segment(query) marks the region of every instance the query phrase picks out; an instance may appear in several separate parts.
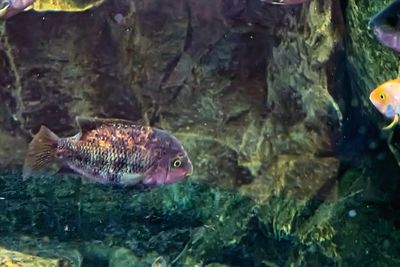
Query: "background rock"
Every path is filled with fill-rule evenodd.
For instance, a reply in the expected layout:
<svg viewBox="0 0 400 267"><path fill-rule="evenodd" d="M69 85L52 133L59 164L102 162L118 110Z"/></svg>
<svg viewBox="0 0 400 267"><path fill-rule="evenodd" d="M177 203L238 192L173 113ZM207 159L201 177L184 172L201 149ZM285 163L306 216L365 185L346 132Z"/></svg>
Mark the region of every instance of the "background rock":
<svg viewBox="0 0 400 267"><path fill-rule="evenodd" d="M146 264L161 254L179 266L217 264L245 266L272 266L301 265L330 266L353 261L352 252L345 253L350 243L361 252L369 230L359 227L362 243L351 243L359 233L351 231L357 221L347 215L350 210L357 210L360 219L369 217L363 201L372 199L381 189L372 177L374 187L369 187L368 178L381 173L391 173L393 166L385 170L382 165L365 175L364 165L374 158L358 159L363 163L356 168L343 159L354 155L352 150L341 156L339 146L342 137L353 133L355 126L345 123L353 114L369 114L369 109L356 109L352 99L364 104L365 89L349 91L342 39L345 31L339 1L313 1L297 6L274 6L255 0L246 1L224 0L213 1L155 0L147 1L109 0L98 7L81 13L44 13L24 12L1 25L0 101L0 164L17 170L5 170L0 177L0 204L3 208L0 214L0 232L9 235L17 232L38 238L46 236L54 243L80 253L82 262L116 265L128 259ZM77 116L117 117L133 120L144 118L149 124L169 130L182 140L194 164L195 172L188 182L150 190L113 188L92 184L81 184L80 180L70 176L39 177L23 184L19 170L27 143L43 123L61 136L73 135L77 129L73 119ZM348 60L360 78L368 65L363 59L366 34L359 34L363 19L358 18L354 1L348 1L347 24L353 38L346 39ZM352 148L365 144L358 138L345 143ZM360 79L351 79L353 86L363 84L370 76ZM370 243L370 248L376 248L370 263L379 258L379 250ZM381 224L386 220L376 219L371 225ZM5 236L0 241L3 245L10 243ZM382 231L388 233L390 228L387 224ZM364 134L362 140L368 140L370 134ZM369 129L372 123L368 121L364 129ZM387 241L394 245L397 238ZM345 133L341 132L343 122Z"/></svg>
<svg viewBox="0 0 400 267"><path fill-rule="evenodd" d="M242 191L263 201L289 179L309 198L325 180L336 176L338 163L335 157L325 156L333 153L334 145L331 137L340 124L341 114L329 93L326 64L329 60L337 40L334 29L330 30L331 4L312 3L303 7L283 8L252 1L249 6L237 1L218 1L211 5L194 1L156 1L108 1L99 7L83 13L39 13L27 12L7 22L3 33L5 88L3 94L4 110L4 131L14 133L17 139L21 134L29 141L28 135L37 131L41 124L45 124L62 136L72 134L76 128L74 120L76 115L87 116L118 117L134 120L144 117L149 123L170 130L183 140L194 158L197 179L203 179L231 186L247 184ZM291 164L304 166L308 161L313 167L310 172L286 173L282 165ZM318 176L316 185L301 184L303 174L310 177ZM260 194L253 187L262 185L264 193ZM21 163L21 152L13 162ZM303 158L298 165L296 155ZM281 43L273 49L274 42ZM21 151L27 145L21 143Z"/></svg>

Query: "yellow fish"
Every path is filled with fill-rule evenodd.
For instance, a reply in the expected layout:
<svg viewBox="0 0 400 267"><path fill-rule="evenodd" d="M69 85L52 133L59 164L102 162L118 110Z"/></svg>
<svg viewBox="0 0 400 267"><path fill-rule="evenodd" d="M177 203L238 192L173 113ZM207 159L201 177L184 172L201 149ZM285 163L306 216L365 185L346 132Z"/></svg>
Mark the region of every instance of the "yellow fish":
<svg viewBox="0 0 400 267"><path fill-rule="evenodd" d="M30 8L36 11L54 11L75 12L84 11L94 7L98 6L104 2L104 0L89 0L85 1L71 0L35 0L35 1L31 6Z"/></svg>
<svg viewBox="0 0 400 267"><path fill-rule="evenodd" d="M386 117L393 121L387 126L382 129L386 129L385 130L393 128L394 126L398 124L400 112L400 79L390 80L385 82L374 89L370 94L369 98L372 103L380 113L381 113Z"/></svg>
<svg viewBox="0 0 400 267"><path fill-rule="evenodd" d="M104 0L90 0L86 1L70 0L0 0L0 4L3 3L0 7L0 18L7 19L19 13L24 11L33 10L39 12L51 11L74 12L81 12L89 9L98 6L104 2Z"/></svg>

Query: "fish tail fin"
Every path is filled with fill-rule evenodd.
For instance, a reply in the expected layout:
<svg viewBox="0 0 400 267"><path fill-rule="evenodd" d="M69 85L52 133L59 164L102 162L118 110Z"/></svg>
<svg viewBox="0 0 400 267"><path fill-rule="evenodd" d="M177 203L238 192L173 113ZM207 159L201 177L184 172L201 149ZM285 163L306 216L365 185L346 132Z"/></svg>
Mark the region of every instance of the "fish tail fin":
<svg viewBox="0 0 400 267"><path fill-rule="evenodd" d="M29 145L24 164L23 169L23 174L22 176L24 181L28 179L34 172L41 170L45 170L50 169L51 165L56 161L57 144L60 138L54 133L45 126L41 126L39 132L35 135L33 139Z"/></svg>

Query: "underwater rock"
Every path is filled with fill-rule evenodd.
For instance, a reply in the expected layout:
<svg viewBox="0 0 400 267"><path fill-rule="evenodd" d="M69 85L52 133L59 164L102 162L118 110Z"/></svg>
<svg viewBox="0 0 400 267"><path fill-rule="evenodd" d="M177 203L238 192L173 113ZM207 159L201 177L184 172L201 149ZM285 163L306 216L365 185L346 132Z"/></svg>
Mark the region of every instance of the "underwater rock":
<svg viewBox="0 0 400 267"><path fill-rule="evenodd" d="M141 260L136 256L129 250L124 248L122 248L117 250L112 254L110 258L109 265L110 267L127 266L127 267L134 266L139 266L138 263ZM147 264L148 267L151 264Z"/></svg>
<svg viewBox="0 0 400 267"><path fill-rule="evenodd" d="M326 160L331 163L325 172L308 174L317 180L335 176L337 165L333 157L325 156L333 153L335 141L331 138L340 124L341 115L329 92L329 86L326 75L326 66L337 42L335 32L329 29L331 12L329 4L321 5L313 2L292 8L290 13L278 6L255 2L245 8L246 16L231 10L239 7L229 1L223 3L218 1L210 6L196 1L115 1L106 2L93 10L77 13L25 13L4 25L3 38L5 89L1 96L6 114L3 129L11 129L26 138L44 123L60 135L72 134L77 126L74 122L75 115L86 116L118 117L133 120L143 117L151 124L170 130L185 142L190 154L205 155L203 159L195 159L196 179L211 180L232 187L244 185L242 192L262 201L279 189L287 177L300 174L271 173L285 171L275 166L287 155L309 155L311 164L326 166ZM301 7L309 11L307 17L299 17ZM208 143L218 150L212 155L206 148ZM272 38L280 38L280 45L273 47ZM115 20L115 13L124 17L118 24ZM265 191L260 195L257 189L261 183ZM253 16L262 26L254 24ZM271 28L279 35L273 37Z"/></svg>
<svg viewBox="0 0 400 267"><path fill-rule="evenodd" d="M36 132L40 124L52 125L59 131L70 131L75 128L74 117L79 114L129 118L134 120L140 117L140 106L128 84L130 78L125 76L123 71L124 62L117 59L121 53L120 49L125 49L124 45L134 45L121 42L122 47L112 45L117 40L124 40L127 33L134 28L132 18L125 22L131 25L122 25L114 28L112 33L110 29L114 23L111 17L111 12L118 10L125 15L132 11L129 2L114 8L114 1L108 1L96 10L99 16L92 16L94 11L65 13L61 12L26 12L19 14L18 18L5 22L2 33L1 43L4 63L2 71L7 79L3 82L6 89L2 91L2 103L6 104L5 109L9 123L2 126L17 130L21 130L25 137L32 131ZM106 27L104 17L111 25ZM92 35L87 33L97 33Z"/></svg>
<svg viewBox="0 0 400 267"><path fill-rule="evenodd" d="M66 260L51 259L34 256L22 253L15 251L5 249L0 246L0 266L8 267L31 266L36 266L57 267L61 266L70 267L74 266Z"/></svg>
<svg viewBox="0 0 400 267"><path fill-rule="evenodd" d="M129 267L165 267L167 266L159 265L155 264L155 260L159 258L156 253L151 253L147 254L145 258L140 258L134 255L129 249L123 248L119 248L114 251L111 256L109 260L109 265L107 266L114 267L124 266Z"/></svg>
<svg viewBox="0 0 400 267"><path fill-rule="evenodd" d="M308 202L315 197L324 199L335 190L339 161L335 151L335 137L341 124L341 114L331 94L334 88L328 75L339 37L332 23L334 8L328 1L313 1L288 7L267 4L257 0L244 1L146 0L109 0L96 8L82 12L25 12L2 25L0 53L1 86L5 89L0 92L2 129L6 136L0 142L20 142L22 149L43 123L64 137L76 132L75 116L117 117L132 120L143 118L150 124L169 130L183 142L194 165L194 174L188 183L144 193L140 193L84 184L68 176L40 177L23 184L17 171L10 181L6 176L0 182L9 202L0 202L12 215L10 219L6 214L0 216L4 232L25 229L39 235L51 232L62 239L72 239L74 235L89 239L106 239L109 234L111 240L141 256L157 248L158 253L169 252L175 256L183 251L182 260L191 256L197 264L205 258L211 262L229 262L232 251L243 248L241 263L248 267L254 263L253 254L247 247L255 237L261 245L266 240L282 249L257 248L257 253L267 256L261 260L283 264L294 261L287 248L293 246L301 253L302 242L282 241L284 236L299 240L306 240L296 233L303 224L296 221ZM313 242L334 249L329 221L307 227L307 235L312 237L313 229L321 234ZM327 263L335 259L334 252L321 255ZM22 163L22 154L17 154L13 164ZM213 191L220 187L230 189L233 193ZM17 198L33 200L26 206ZM247 230L256 229L257 235Z"/></svg>

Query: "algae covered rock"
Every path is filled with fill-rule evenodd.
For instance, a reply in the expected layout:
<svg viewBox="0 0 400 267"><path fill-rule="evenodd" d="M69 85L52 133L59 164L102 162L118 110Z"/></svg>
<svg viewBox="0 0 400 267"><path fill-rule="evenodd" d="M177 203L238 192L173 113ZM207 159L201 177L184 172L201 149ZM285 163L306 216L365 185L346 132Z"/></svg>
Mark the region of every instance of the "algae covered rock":
<svg viewBox="0 0 400 267"><path fill-rule="evenodd" d="M68 261L64 260L52 259L48 258L44 258L21 253L16 251L8 250L4 248L0 247L0 266L5 267L23 267L27 266L38 267L42 266L45 267L53 267L66 266L64 267L73 266Z"/></svg>
<svg viewBox="0 0 400 267"><path fill-rule="evenodd" d="M342 115L331 93L335 88L334 65L340 37L336 21L341 8L327 1L309 1L303 5L287 7L266 4L261 1L224 1L110 0L93 9L82 12L25 12L4 23L0 41L2 79L0 128L6 136L3 140L18 142L22 150L42 123L61 136L76 134L75 116L117 117L134 120L144 118L149 124L172 131L184 144L194 164L195 172L188 182L163 188L141 191L105 187L91 184L81 184L79 180L69 176L58 175L21 182L20 172L5 173L0 180L4 210L0 214L1 232L25 231L32 235L46 235L69 242L79 238L121 248L112 254L108 249L81 250L116 264L123 259L139 260L156 251L161 255L168 255L178 263L191 262L197 264L238 264L244 266L279 266L311 261L328 264L338 261L332 223L336 212L326 213L321 202L328 198L334 212L339 160L335 153L336 141L342 122ZM21 165L24 156L20 152L12 161L12 165Z"/></svg>
<svg viewBox="0 0 400 267"><path fill-rule="evenodd" d="M29 140L29 134L36 132L41 124L45 124L61 135L72 134L76 128L73 118L77 115L119 117L135 120L143 116L152 124L168 129L184 140L193 154L204 155L203 160L195 160L198 178L221 183L232 187L249 183L249 189L242 190L263 201L281 185L269 184L292 174L270 174L295 155L309 155L310 165L319 161L330 168L317 176L335 176L337 165L334 158L317 157L314 161L314 154L326 155L332 152L335 142L330 138L340 123L340 112L329 94L328 78L323 72L337 41L334 30L329 31L330 6L312 2L308 5L287 9L265 4L243 5L232 2L207 5L194 1L180 1L166 2L161 0L148 2L108 1L89 13L44 13L45 23L40 19L44 14L28 13L20 14L18 20L7 22L3 33L4 61L4 80L4 128L18 132ZM265 196L251 189L253 184L264 186ZM300 17L303 8L318 13ZM272 38L280 38L281 44L273 49ZM304 29L308 31L294 39L289 36ZM271 35L274 28L279 36ZM215 153L209 153L208 147L214 149ZM31 32L35 32L35 38L30 38Z"/></svg>

